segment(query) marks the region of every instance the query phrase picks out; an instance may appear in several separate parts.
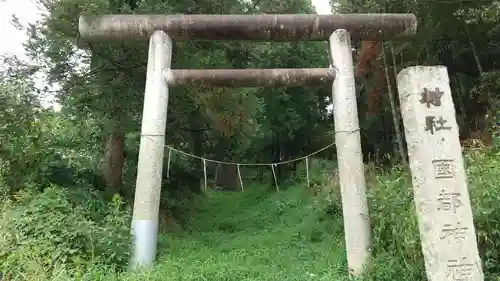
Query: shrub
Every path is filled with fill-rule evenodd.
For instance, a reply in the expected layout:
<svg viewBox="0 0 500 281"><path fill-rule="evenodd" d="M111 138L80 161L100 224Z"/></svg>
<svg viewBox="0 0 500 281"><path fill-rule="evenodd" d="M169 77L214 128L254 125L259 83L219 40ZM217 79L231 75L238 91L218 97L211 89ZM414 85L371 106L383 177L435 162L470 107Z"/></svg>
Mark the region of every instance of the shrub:
<svg viewBox="0 0 500 281"><path fill-rule="evenodd" d="M480 150L471 152L466 155L467 168L469 180L469 187L471 194L471 201L473 208L474 221L476 228L476 232L478 239L478 245L484 268L485 274L493 280L498 280L500 277L500 230L498 226L500 222L500 210L497 205L500 200L500 188L497 186L500 179L500 152L492 150Z"/></svg>
<svg viewBox="0 0 500 281"><path fill-rule="evenodd" d="M394 166L389 170L385 170L369 165L366 170L367 178L367 193L372 233L372 261L362 280L391 281L396 280L407 281L426 280L423 256L414 203L411 176L409 169L401 166ZM468 178L468 183L480 255L482 259L486 280L500 280L500 231L497 227L500 223L500 209L498 205L500 198L500 189L497 184L500 179L500 151L498 147L469 150L464 156ZM311 180L317 182L320 188L315 200L318 209L329 214L333 217L342 216L341 201L337 177L328 170L322 173L322 180L318 180L317 176L311 176ZM311 171L311 175L319 171Z"/></svg>
<svg viewBox="0 0 500 281"><path fill-rule="evenodd" d="M401 280L426 280L423 258L415 210L410 172L406 168L396 167L389 171L374 173L370 173L368 184L368 196L373 235L373 254L374 258L373 267L368 270L367 280L387 281L396 279ZM490 280L497 280L500 276L500 268L498 260L500 256L500 231L497 226L500 221L500 210L497 205L500 200L500 190L497 185L500 178L500 153L493 149L483 149L468 152L464 155L468 177L468 183L479 249L486 278Z"/></svg>
<svg viewBox="0 0 500 281"><path fill-rule="evenodd" d="M413 193L410 172L402 167L397 166L389 171L378 171L374 168L370 169L367 184L367 192L372 232L372 241L373 267L368 270L367 280L387 281L396 279L401 280L425 280L423 257L420 240L413 198Z"/></svg>
<svg viewBox="0 0 500 281"><path fill-rule="evenodd" d="M55 271L68 270L75 274L85 271L88 266L97 264L123 266L128 262L130 221L129 211L125 208L120 197L115 196L111 202L103 201L97 193L89 190L69 190L56 186L52 186L41 193L28 192L24 191L16 194L15 199L5 202L0 220L0 270L7 279L24 280L23 276L36 276L42 274L49 276Z"/></svg>

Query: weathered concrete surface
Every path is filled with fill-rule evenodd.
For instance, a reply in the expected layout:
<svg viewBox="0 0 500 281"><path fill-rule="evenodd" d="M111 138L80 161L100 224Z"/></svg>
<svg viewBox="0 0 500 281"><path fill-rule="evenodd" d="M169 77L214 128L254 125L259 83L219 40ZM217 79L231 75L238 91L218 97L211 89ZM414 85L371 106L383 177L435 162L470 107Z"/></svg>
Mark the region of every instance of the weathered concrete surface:
<svg viewBox="0 0 500 281"><path fill-rule="evenodd" d="M296 69L173 69L164 71L165 78L169 86L206 85L210 86L231 87L279 87L284 86L288 87L299 86L324 84L333 82L335 77L335 71L331 68L298 68Z"/></svg>
<svg viewBox="0 0 500 281"><path fill-rule="evenodd" d="M333 95L335 131L335 137L342 202L344 227L349 273L355 276L362 274L367 261L370 255L370 226L366 193L366 187L361 145L354 76L351 42L349 34L346 30L337 30L330 37L330 48L331 60L338 73L333 85Z"/></svg>
<svg viewBox="0 0 500 281"><path fill-rule="evenodd" d="M446 67L438 66L431 67L423 66L417 66L403 69L397 76L399 94L408 150L416 208L428 281L480 281L484 280L477 244L460 143L453 101Z"/></svg>
<svg viewBox="0 0 500 281"><path fill-rule="evenodd" d="M156 252L158 224L158 216L160 200L165 136L168 101L168 87L163 75L163 70L171 67L172 42L170 37L162 31L156 31L151 36L149 49L142 123L135 196L133 212L132 231L134 238L134 246L131 264L134 267L151 266L155 260Z"/></svg>
<svg viewBox="0 0 500 281"><path fill-rule="evenodd" d="M169 34L174 40L255 40L278 41L309 40L326 41L335 30L342 29L348 30L353 38L371 40L391 39L415 34L417 25L416 17L412 14L336 14L328 15L306 14L284 14L274 15L270 14L256 15L139 15L111 14L109 15L79 16L79 37L85 41L119 39L146 39L156 30L162 30Z"/></svg>

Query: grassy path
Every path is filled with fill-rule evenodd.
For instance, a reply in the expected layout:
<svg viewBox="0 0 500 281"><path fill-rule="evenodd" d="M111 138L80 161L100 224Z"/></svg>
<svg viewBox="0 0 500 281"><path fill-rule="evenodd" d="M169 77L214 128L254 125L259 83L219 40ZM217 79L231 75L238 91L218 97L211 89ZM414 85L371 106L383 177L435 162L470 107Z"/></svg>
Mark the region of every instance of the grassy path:
<svg viewBox="0 0 500 281"><path fill-rule="evenodd" d="M338 215L326 214L317 210L305 193L303 187L293 187L280 193L266 192L264 188L257 186L249 186L244 193L215 192L207 194L198 208L197 213L190 222L185 232L160 237L159 267L151 274L151 280L208 280L212 281L227 280L241 281L250 280L277 280L338 280L345 279L346 267L341 224L338 220Z"/></svg>

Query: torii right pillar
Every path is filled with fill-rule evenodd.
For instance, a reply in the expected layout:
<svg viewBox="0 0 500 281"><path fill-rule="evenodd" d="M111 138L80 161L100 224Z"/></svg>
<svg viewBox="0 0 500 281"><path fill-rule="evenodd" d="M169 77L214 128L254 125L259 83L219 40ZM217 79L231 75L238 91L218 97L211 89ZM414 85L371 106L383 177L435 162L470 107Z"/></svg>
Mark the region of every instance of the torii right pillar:
<svg viewBox="0 0 500 281"><path fill-rule="evenodd" d="M484 279L477 243L462 154L447 68L442 66L416 66L404 69L397 76L397 82L408 150L417 216L427 277L428 281L483 281Z"/></svg>

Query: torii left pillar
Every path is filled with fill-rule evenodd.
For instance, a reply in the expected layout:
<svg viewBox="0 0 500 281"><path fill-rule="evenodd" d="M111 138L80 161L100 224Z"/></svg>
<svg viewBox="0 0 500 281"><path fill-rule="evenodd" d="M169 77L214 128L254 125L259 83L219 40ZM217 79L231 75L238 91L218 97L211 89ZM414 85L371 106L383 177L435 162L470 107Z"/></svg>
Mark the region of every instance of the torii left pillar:
<svg viewBox="0 0 500 281"><path fill-rule="evenodd" d="M133 268L151 266L154 262L156 253L158 226L158 215L160 200L166 126L168 103L168 86L163 74L164 70L171 69L172 40L165 32L159 30L152 33L149 43L149 48L143 113L136 185L132 224L133 250L131 264Z"/></svg>

